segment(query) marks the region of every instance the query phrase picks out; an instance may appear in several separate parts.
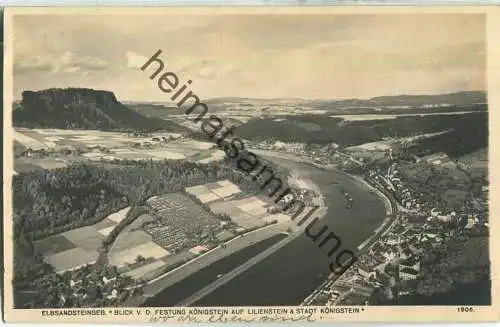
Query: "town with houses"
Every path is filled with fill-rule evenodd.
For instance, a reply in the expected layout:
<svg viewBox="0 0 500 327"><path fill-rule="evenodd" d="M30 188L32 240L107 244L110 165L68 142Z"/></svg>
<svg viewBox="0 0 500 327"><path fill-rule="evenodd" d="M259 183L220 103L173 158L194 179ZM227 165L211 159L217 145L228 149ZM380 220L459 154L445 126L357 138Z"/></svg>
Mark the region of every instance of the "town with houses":
<svg viewBox="0 0 500 327"><path fill-rule="evenodd" d="M440 249L456 237L471 235L488 235L488 184L483 185L474 199L467 199L460 211L445 207L440 203L425 202L421 188L408 184L398 170L399 158L393 154L393 147L384 147L383 164L376 160L376 165L366 164L370 159L369 151L351 153L339 150L339 146L335 143L321 147L317 146L312 149L303 143L288 143L277 141L252 144L253 148L296 154L321 166L333 165L346 171L362 175L363 179L376 188L386 197L392 219L375 232L376 236L359 246L358 261L339 277L333 276L327 280L303 301L302 305L344 305L375 304L374 294L380 294L385 301L397 301L398 297L415 293L418 281L422 276L422 262L426 253L434 249ZM430 167L445 167L452 170L468 168L462 163L454 162L445 153L440 152L421 156L411 155L411 164Z"/></svg>

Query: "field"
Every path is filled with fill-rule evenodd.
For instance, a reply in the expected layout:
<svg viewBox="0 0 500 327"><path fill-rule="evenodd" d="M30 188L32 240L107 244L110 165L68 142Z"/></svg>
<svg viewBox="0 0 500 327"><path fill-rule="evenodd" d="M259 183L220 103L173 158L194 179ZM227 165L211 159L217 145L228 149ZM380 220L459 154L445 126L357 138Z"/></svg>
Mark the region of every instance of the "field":
<svg viewBox="0 0 500 327"><path fill-rule="evenodd" d="M111 247L108 256L110 264L115 265L123 273L134 278L148 278L156 276L160 272L164 271L166 267L189 258L193 257L193 255L182 252L174 254L159 245L153 240L153 236L144 230L144 226L155 222L159 219L149 214L143 214L136 219L122 230ZM136 262L138 255L146 259L143 263Z"/></svg>
<svg viewBox="0 0 500 327"><path fill-rule="evenodd" d="M224 228L222 222L187 196L179 193L168 193L148 199L146 203L150 208L150 214L141 215L121 231L109 250L108 259L110 264L119 268L121 272L135 278L143 278L155 275L169 267L184 261L212 248L216 245L235 236L235 225L228 229ZM130 206L109 215L99 223L58 234L35 242L35 249L43 254L47 261L59 272L75 269L83 265L93 263L98 257L102 242L109 234L128 214ZM236 225L246 229L262 226L271 221L286 221L291 218L283 214L270 215L267 211L268 204L264 197L245 196L239 188L227 180L187 188L187 192L204 201L215 213L227 213Z"/></svg>
<svg viewBox="0 0 500 327"><path fill-rule="evenodd" d="M125 271L126 274L135 278L138 278L166 264L160 259L169 255L169 252L158 247L153 241L152 236L143 230L142 226L155 220L155 218L148 214L143 214L137 218L129 225L124 228L117 237L110 249L108 255L109 262L118 268ZM149 263L141 266L135 269L129 269L128 264L136 263L136 259L139 255L146 259L151 258Z"/></svg>
<svg viewBox="0 0 500 327"><path fill-rule="evenodd" d="M141 278L145 280L149 280L155 278L176 266L180 263L186 262L191 259L197 256L196 255L187 250L185 250L178 253L167 256L157 260L152 261L142 265L137 266L132 269L122 270L124 274L130 276L134 278Z"/></svg>
<svg viewBox="0 0 500 327"><path fill-rule="evenodd" d="M115 227L117 223L123 219L130 209L130 206L108 216L100 222L96 224L75 229L34 242L35 250L43 254L49 264L50 264L59 272L75 269L83 265L95 262L99 254L97 250L101 247L102 242L110 231Z"/></svg>
<svg viewBox="0 0 500 327"><path fill-rule="evenodd" d="M55 147L55 143L47 138L40 137L36 137L36 133L27 133L23 131L19 131L15 130L14 133L14 140L18 142L25 147L30 149L37 150L47 148L51 148Z"/></svg>
<svg viewBox="0 0 500 327"><path fill-rule="evenodd" d="M129 271L124 274L136 279L141 278L142 278L148 274L164 267L167 264L163 261L161 260L157 260L150 263Z"/></svg>
<svg viewBox="0 0 500 327"><path fill-rule="evenodd" d="M118 224L125 218L127 214L130 209L130 206L108 216L107 219L108 219L117 224Z"/></svg>
<svg viewBox="0 0 500 327"><path fill-rule="evenodd" d="M276 214L272 215L268 213L269 204L264 200L256 196L250 197L244 197L236 200L232 197L240 194L241 190L229 181L225 180L216 183L212 183L186 188L186 192L195 196L203 203L207 203L213 212L223 214L230 216L232 221L239 226L246 229L262 226L267 222L275 220L281 222L289 220L289 216L282 214Z"/></svg>
<svg viewBox="0 0 500 327"><path fill-rule="evenodd" d="M200 185L186 188L186 192L195 196L203 203L208 202L222 198L226 198L241 192L238 186L233 184L227 180L214 183L209 183L204 185ZM208 201L204 200L209 198L214 200Z"/></svg>
<svg viewBox="0 0 500 327"><path fill-rule="evenodd" d="M150 235L146 233L142 230L142 225L151 222L156 219L148 214L143 214L137 218L130 224L128 225L120 232L109 251L109 257L116 255L119 256L119 252L123 251L128 249L151 241L152 239Z"/></svg>
<svg viewBox="0 0 500 327"><path fill-rule="evenodd" d="M108 256L110 264L115 265L129 276L140 277L153 274L157 271L193 255L182 254L206 242L210 230L217 234L221 231L220 222L212 214L201 207L183 194L175 193L169 193L149 198L146 203L150 208L150 214L142 215L120 233L111 248ZM145 260L142 264L136 261L138 256L142 256Z"/></svg>
<svg viewBox="0 0 500 327"><path fill-rule="evenodd" d="M41 240L36 243L36 250L46 255L50 255L62 252L76 247L74 243L73 243L67 238L60 234L59 235L55 235L45 239Z"/></svg>
<svg viewBox="0 0 500 327"><path fill-rule="evenodd" d="M147 204L152 208L154 216L157 218L157 222L148 224L144 228L148 233L152 235L155 242L169 251L177 252L188 247L198 245L194 240L211 230L217 230L221 223L209 212L205 210L184 195L176 193L171 193L153 197L147 200Z"/></svg>
<svg viewBox="0 0 500 327"><path fill-rule="evenodd" d="M149 278L163 272L170 267L202 253L212 248L219 243L235 237L234 231L223 228L221 222L210 212L204 209L187 196L179 193L168 193L150 198L146 202L150 209L150 214L146 214L139 217L122 231L112 246L108 256L110 263L118 267L124 274L137 278ZM275 220L279 222L287 221L291 218L284 214L269 214L266 209L269 205L264 197L250 196L243 196L242 190L227 180L186 188L186 192L198 198L201 202L205 203L216 213L225 213L229 215L234 223L243 230L258 227ZM145 259L142 263L136 261L139 255Z"/></svg>
<svg viewBox="0 0 500 327"><path fill-rule="evenodd" d="M139 255L147 259L149 258L158 259L170 255L170 252L169 252L153 242L148 242L131 248L120 252L119 254L114 256L110 258L110 264L119 268L126 266L128 264L134 263Z"/></svg>
<svg viewBox="0 0 500 327"><path fill-rule="evenodd" d="M198 163L208 163L213 162L220 161L224 159L226 155L225 152L224 152L220 150L215 150L217 151L211 151L207 153L201 158L195 161Z"/></svg>
<svg viewBox="0 0 500 327"><path fill-rule="evenodd" d="M355 151L353 152L360 151L386 151L390 149L391 149L391 142L387 141L380 141L378 142L371 142L362 144L357 146L349 147L344 150L349 151Z"/></svg>
<svg viewBox="0 0 500 327"><path fill-rule="evenodd" d="M212 247L211 234L220 235L222 231L220 221L212 214L184 195L177 193L169 193L149 198L146 203L150 208L150 214L145 214L139 217L122 231L117 238L111 248L108 256L110 264L117 266L124 273L135 278L143 278L147 276L153 276L159 271L163 271L167 267L183 261L196 255L196 250L201 247L206 248ZM145 259L142 263L137 261L138 255Z"/></svg>
<svg viewBox="0 0 500 327"><path fill-rule="evenodd" d="M110 132L91 130L30 129L16 128L14 134L14 148L16 155L14 163L16 173L39 169L52 169L66 166L75 161L112 161L129 159L130 160L188 160L203 163L222 160L225 154L222 150L213 149L215 144L183 138L181 134L171 133L152 133L147 136L139 136L128 133ZM19 156L28 149L35 151L45 150L45 154L41 156L32 154ZM74 151L67 155L68 150L79 150L79 154Z"/></svg>

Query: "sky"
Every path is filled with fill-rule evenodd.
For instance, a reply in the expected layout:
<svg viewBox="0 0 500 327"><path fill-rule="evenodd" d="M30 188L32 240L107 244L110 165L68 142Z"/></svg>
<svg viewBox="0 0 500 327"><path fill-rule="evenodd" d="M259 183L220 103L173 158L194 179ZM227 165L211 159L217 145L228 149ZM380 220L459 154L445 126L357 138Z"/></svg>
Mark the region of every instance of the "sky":
<svg viewBox="0 0 500 327"><path fill-rule="evenodd" d="M113 91L119 100L169 102L169 95L160 91L157 86L140 67L159 49L167 70L177 73L181 84L191 78L190 89L202 99L219 97L330 99L357 98L404 94L435 94L471 90L486 90L486 54L485 17L480 14L327 14L287 15L265 14L182 14L175 12L170 14L142 15L15 15L13 22L14 52L14 96L17 100L25 90L39 90L54 87L84 87Z"/></svg>

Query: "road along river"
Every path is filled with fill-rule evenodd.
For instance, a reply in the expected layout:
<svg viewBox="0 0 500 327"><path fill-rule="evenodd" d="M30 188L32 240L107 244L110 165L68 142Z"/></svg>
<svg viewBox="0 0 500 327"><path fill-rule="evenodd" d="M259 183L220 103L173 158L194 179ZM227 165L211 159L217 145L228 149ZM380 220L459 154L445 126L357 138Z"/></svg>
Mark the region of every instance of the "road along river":
<svg viewBox="0 0 500 327"><path fill-rule="evenodd" d="M207 288L207 292L201 292L204 288L186 286L177 292L182 292L184 300L177 304L204 306L237 306L260 305L298 305L323 282L330 272L329 267L333 257L328 259L327 253L332 247L327 245L321 248L302 232L288 243L261 260L254 260L254 265L247 265L246 270L237 269L237 274L233 274L223 283ZM349 249L356 253L357 247L370 237L386 218L386 211L383 200L371 189L366 187L363 183L337 171L320 169L293 156L263 151L255 151L258 155L268 158L277 164L288 168L295 174L316 184L323 196L327 209L323 219L315 224L311 232L317 231L326 226L342 239L342 249ZM161 292L149 302L155 306L170 305L167 292ZM354 200L352 209L347 209L341 186L348 191ZM193 274L192 278L204 278L202 271ZM221 267L220 269L224 274L235 267ZM169 294L177 298L179 294Z"/></svg>

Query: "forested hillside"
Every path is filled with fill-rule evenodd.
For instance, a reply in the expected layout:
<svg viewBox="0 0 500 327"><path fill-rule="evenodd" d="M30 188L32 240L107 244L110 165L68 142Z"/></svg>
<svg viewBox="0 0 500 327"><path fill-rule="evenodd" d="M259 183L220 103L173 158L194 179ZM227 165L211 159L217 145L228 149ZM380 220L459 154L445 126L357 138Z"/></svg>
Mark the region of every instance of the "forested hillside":
<svg viewBox="0 0 500 327"><path fill-rule="evenodd" d="M281 119L269 118L252 120L240 126L234 132L240 137L256 141L277 140L285 142L301 142L309 144L329 144L333 142L343 147L358 145L370 142L379 141L386 137L404 137L450 130L454 131L441 137L422 141L422 149L433 152L443 151L452 156L459 156L487 146L488 138L488 115L487 112L471 113L472 114L450 115L410 116L401 116L393 119L381 120L345 121L340 118L336 118L320 116L285 116Z"/></svg>

